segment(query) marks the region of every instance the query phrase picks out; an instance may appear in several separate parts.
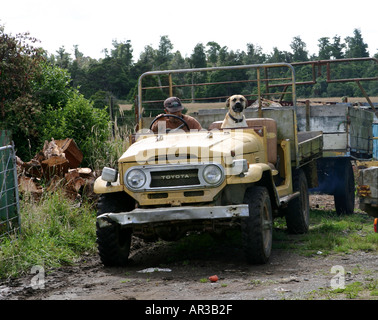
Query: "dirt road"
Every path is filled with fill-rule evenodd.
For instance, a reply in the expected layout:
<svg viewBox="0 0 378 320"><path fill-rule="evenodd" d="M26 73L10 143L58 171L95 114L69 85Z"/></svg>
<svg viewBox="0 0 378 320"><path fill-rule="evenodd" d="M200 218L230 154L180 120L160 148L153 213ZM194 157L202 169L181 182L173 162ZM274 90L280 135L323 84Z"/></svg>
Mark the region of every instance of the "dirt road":
<svg viewBox="0 0 378 320"><path fill-rule="evenodd" d="M15 300L138 300L236 300L327 299L346 299L351 298L344 294L331 294L332 281L338 277L347 285L354 282L368 283L378 278L377 266L378 258L376 254L362 252L346 255L333 255L325 256L321 253L307 258L284 250L274 250L269 263L265 265L251 266L245 263L240 248L225 247L223 243L218 248L214 247L211 253L203 253L204 259L200 258L202 252L192 253L184 260L169 263L171 256L177 255L177 251L169 244L163 242L153 246L144 245L134 251L130 266L123 268L105 268L100 262L97 256L86 256L75 266L63 267L49 271L45 270L0 286L0 299ZM363 292L354 298L365 299L377 299L378 297L364 296ZM220 280L212 283L206 279L216 274ZM331 269L337 266L333 274Z"/></svg>
<svg viewBox="0 0 378 320"><path fill-rule="evenodd" d="M75 266L68 266L46 271L42 266L33 270L25 277L0 283L0 300L177 300L229 300L281 300L285 299L302 300L355 299L378 300L378 295L371 295L371 290L360 290L356 292L335 293L332 288L355 283L360 284L360 288L367 288L378 281L378 259L377 252L357 252L350 254L336 254L326 255L320 252L308 257L294 253L288 250L274 249L267 265L250 266L245 261L241 246L237 241L220 240L214 241L208 247L208 238L198 240L195 234L186 240L196 239L192 242L180 243L158 242L153 244L135 241L131 255L130 265L123 268L109 268L102 265L97 255L83 256ZM330 201L321 197L311 199L314 208ZM211 283L208 278L216 274L220 280Z"/></svg>

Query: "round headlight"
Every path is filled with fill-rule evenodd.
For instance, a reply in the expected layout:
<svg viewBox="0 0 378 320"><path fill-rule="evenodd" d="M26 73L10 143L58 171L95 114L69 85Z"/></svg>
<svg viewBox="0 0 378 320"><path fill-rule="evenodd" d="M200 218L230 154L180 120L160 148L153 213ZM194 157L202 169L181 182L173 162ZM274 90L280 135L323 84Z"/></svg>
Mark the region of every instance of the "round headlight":
<svg viewBox="0 0 378 320"><path fill-rule="evenodd" d="M203 171L203 176L206 182L213 185L218 184L221 180L223 176L222 171L218 166L211 164L207 166L206 166L204 170Z"/></svg>
<svg viewBox="0 0 378 320"><path fill-rule="evenodd" d="M143 187L146 182L146 177L143 171L138 169L132 169L134 170L130 170L126 175L126 179L125 180L128 187L132 189L139 189Z"/></svg>

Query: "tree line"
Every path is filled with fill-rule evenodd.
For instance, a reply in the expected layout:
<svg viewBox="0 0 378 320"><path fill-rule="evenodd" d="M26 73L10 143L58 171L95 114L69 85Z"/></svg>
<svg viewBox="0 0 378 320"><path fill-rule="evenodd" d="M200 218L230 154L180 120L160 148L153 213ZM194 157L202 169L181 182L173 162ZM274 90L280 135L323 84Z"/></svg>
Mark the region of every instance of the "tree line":
<svg viewBox="0 0 378 320"><path fill-rule="evenodd" d="M286 62L363 57L369 57L368 45L364 42L360 31L355 29L354 34L343 41L337 35L331 39L326 37L319 39L319 51L317 55L310 56L304 43L299 36L293 38L291 45L292 52L282 51L275 47L270 54L264 53L261 47L248 43L246 51L233 51L215 42L198 43L190 56L184 58L179 51L173 51L173 45L168 36L162 36L157 49L148 45L134 62L133 49L130 41L113 41L111 50L104 50L104 57L100 59L87 58L75 45L73 57L62 47L54 54L49 54L42 48L38 47L38 41L27 33L14 35L6 33L4 27L0 25L0 130L10 130L19 156L23 159L30 159L40 150L45 140L73 137L84 155L84 165L94 166L102 152L104 159L116 152L114 144L110 144L111 128L108 106L111 97L133 102L138 78L145 71L204 67ZM354 83L338 84L327 84L324 78L320 80L314 88L306 87L297 90L298 96L353 96L359 93ZM235 84L231 86L201 87L197 88L196 96L203 97L218 95L224 96L239 93L243 94L255 90L251 86L239 87ZM376 71L369 63L358 69L353 63L344 68L336 69L340 76L357 73L357 77L373 76ZM234 79L227 72L201 73L196 80L200 82L216 82ZM306 66L298 70L297 79L305 78L312 71ZM149 99L166 98L160 90L151 91ZM371 95L378 95L378 87L372 86L364 89ZM134 118L131 111L128 120L132 126ZM237 74L235 80L240 76L245 74Z"/></svg>
<svg viewBox="0 0 378 320"><path fill-rule="evenodd" d="M79 87L80 92L87 98L99 103L110 95L118 99L133 102L138 78L145 71L223 66L285 62L289 63L318 60L369 57L368 44L364 42L360 29L354 29L353 35L342 40L337 34L333 38L323 37L318 40L318 53L310 55L306 44L300 36L294 37L290 45L291 51L282 51L275 46L270 54L264 53L260 46L248 42L245 50L234 51L213 41L209 41L206 45L199 43L195 46L190 56L183 57L180 51L173 51L174 47L168 36L161 36L158 48L154 48L149 45L145 46L137 61L135 61L131 41L113 41L111 50L104 50L104 58L96 60L86 56L79 50L78 46L74 46L74 55L69 54L63 46L57 52L49 57L50 62L55 65L67 70L71 74L72 87ZM298 96L314 97L333 96L350 96L361 95L355 84L327 84L323 74L315 87L308 87L298 88ZM337 68L335 72L337 78L347 77L354 73L359 77L370 76L377 72L369 63L361 65L352 65ZM310 66L296 69L298 81L303 80L311 73ZM225 73L212 74L210 79L200 79L206 81L221 81L226 77ZM378 88L371 86L366 89L370 95L378 95ZM251 88L235 87L231 88L240 93ZM206 96L213 92L197 92L197 96ZM227 96L227 91L222 94ZM374 56L378 57L378 51Z"/></svg>

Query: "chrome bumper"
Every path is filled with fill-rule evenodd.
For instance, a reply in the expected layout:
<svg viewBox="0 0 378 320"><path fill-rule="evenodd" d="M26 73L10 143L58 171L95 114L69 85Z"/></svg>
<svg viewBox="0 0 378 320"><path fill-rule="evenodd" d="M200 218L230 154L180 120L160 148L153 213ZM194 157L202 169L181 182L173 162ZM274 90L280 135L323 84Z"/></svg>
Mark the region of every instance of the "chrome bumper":
<svg viewBox="0 0 378 320"><path fill-rule="evenodd" d="M129 212L113 213L106 213L97 217L98 224L100 228L105 227L110 225L109 219L121 225L137 225L155 223L177 221L202 220L225 219L243 217L249 217L249 212L248 205L244 204L239 205L220 206L208 207L192 207L194 206L182 207L156 208L150 209L139 209L139 208Z"/></svg>

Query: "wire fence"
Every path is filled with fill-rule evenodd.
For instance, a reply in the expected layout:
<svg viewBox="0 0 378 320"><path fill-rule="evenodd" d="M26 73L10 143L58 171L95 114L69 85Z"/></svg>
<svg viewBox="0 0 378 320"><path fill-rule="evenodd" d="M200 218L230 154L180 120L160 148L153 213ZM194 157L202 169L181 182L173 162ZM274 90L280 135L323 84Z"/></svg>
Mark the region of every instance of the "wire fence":
<svg viewBox="0 0 378 320"><path fill-rule="evenodd" d="M15 153L14 144L10 145L0 146L0 242L5 237L19 234L21 230L21 223L19 205L18 183L17 176L16 158Z"/></svg>

